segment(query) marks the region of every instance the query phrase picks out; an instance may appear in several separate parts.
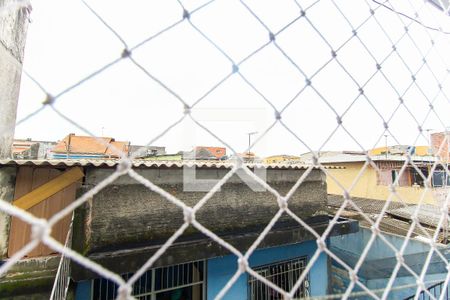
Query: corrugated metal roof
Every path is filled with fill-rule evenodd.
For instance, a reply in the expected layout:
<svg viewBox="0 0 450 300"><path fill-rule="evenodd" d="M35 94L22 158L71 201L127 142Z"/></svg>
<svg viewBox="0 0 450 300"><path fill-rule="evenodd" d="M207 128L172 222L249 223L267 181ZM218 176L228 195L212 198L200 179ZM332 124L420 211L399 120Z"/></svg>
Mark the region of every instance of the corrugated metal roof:
<svg viewBox="0 0 450 300"><path fill-rule="evenodd" d="M351 197L352 201L365 213L372 214L379 214L386 203L386 201L382 200L364 198L356 197ZM334 207L338 208L343 204L344 200L343 196L339 195L329 194L328 197L328 205ZM393 209L404 208L405 204L398 202L390 202L388 208L389 209ZM352 205L348 204L345 209L352 211L356 211Z"/></svg>
<svg viewBox="0 0 450 300"><path fill-rule="evenodd" d="M405 204L397 202L391 202L385 214L381 220L379 227L381 231L402 236L406 236L411 225L410 222L412 215L417 206L412 204L405 205ZM371 219L374 220L380 213L383 206L387 203L383 200L369 199L352 197L352 201ZM419 213L419 222L434 227L436 226L438 221L439 208L428 205L423 205L423 211ZM361 227L370 228L371 224L356 211L352 205L348 204L342 214L342 216L359 220ZM328 194L328 206L330 210L330 213L334 214L343 202L343 197L338 195L332 195ZM412 237L420 236L425 237L424 229L428 232L431 237L434 233L434 228L420 228L416 226L413 230ZM442 241L444 236L441 232L437 240Z"/></svg>
<svg viewBox="0 0 450 300"><path fill-rule="evenodd" d="M423 224L435 227L437 226L439 222L442 215L441 208L433 205L423 204L418 212L418 221ZM417 204L412 206L404 207L389 210L388 213L396 217L403 218L401 219L411 220L412 217L417 208Z"/></svg>
<svg viewBox="0 0 450 300"><path fill-rule="evenodd" d="M0 165L37 166L64 166L68 167L75 166L112 167L116 167L121 160L115 159L58 159L36 160L0 160ZM157 168L161 167L176 168L180 168L186 166L190 166L210 168L231 168L235 165L231 162L223 161L203 161L199 160L191 161L163 161L141 160L135 159L133 162L133 167L138 168ZM282 169L297 169L304 170L308 168L308 165L300 164L268 164L268 165L257 163L250 163L246 166L253 168ZM329 166L326 168L337 168L341 169L342 167Z"/></svg>

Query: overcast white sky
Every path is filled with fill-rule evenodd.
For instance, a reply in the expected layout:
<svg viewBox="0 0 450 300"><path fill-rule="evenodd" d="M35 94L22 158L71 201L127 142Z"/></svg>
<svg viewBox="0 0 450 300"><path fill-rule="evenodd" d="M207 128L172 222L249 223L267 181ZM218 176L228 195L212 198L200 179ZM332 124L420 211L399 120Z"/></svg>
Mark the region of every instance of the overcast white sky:
<svg viewBox="0 0 450 300"><path fill-rule="evenodd" d="M359 93L356 85L334 59L312 79L312 85L325 99L342 118L344 126L365 150L384 145L383 117L389 124L389 129L400 144L426 145L427 139L418 136L416 119L424 128L439 131L450 125L450 86L448 78L450 36L414 24L409 27L409 33L395 45L404 62L395 53L384 59L392 50L392 44L373 17L357 30L359 37L382 67L383 72L401 95L411 82L410 70L416 73L425 54L427 63L416 76L419 87L413 85L403 97L406 106L399 106L398 95L379 71L364 88L364 93L379 113L380 117L365 97L361 97L348 109ZM183 104L126 58L56 100L55 107L74 121L94 134L114 137L118 140L128 140L135 144L146 144L183 115ZM32 2L33 7L26 48L24 67L48 92L55 95L120 56L124 46L80 1L41 0ZM232 71L232 62L203 38L186 20L132 52L133 58L190 105ZM301 18L275 37L277 45L310 77L330 59L332 51L310 24L315 26L337 53L337 59L361 86L376 72L376 63L358 39L354 38L340 48L343 43L352 36L352 29L331 0L321 0L305 11L307 19ZM193 116L240 153L247 147L247 132L258 131L257 138L274 122L274 109L238 75L234 74L194 107ZM213 40L236 63L269 41L269 33L238 0L218 0L192 14L191 22ZM179 20L184 12L177 1L105 1L87 1L125 41L130 48ZM337 126L336 115L311 87L307 87L282 113L282 121L313 150L361 150L341 127L329 138ZM240 65L239 71L280 111L305 85L305 78L274 44L270 44ZM334 0L336 4L356 29L370 14L370 7L376 9L375 15L392 41L397 42L404 33L404 26L411 21L371 1L357 0ZM16 137L56 141L71 132L86 134L47 108L16 128ZM153 144L167 147L169 152L187 150L196 145L223 145L213 137L186 119ZM275 34L300 15L300 7L293 1L254 1L244 1ZM284 154L299 154L309 150L291 133L277 123L254 148L258 155ZM412 17L416 11L424 24L450 31L449 20L436 9L419 1L390 1L385 4ZM19 103L18 120L40 107L45 95L29 78L23 76ZM181 1L189 12L200 6L206 1ZM429 105L426 96L432 102L436 112L427 116ZM298 0L299 4L305 9L315 2ZM444 93L438 94L437 80L442 83ZM388 136L388 144L397 144L393 137ZM436 46L430 51L432 37Z"/></svg>

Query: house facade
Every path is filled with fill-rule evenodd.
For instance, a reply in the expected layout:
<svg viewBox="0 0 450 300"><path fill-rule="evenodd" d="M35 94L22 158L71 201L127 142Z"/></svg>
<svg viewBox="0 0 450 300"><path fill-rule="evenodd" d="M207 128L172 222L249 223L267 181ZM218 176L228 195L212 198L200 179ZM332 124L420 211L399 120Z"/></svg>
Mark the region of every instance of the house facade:
<svg viewBox="0 0 450 300"><path fill-rule="evenodd" d="M121 176L75 210L72 228L69 216L53 227L52 236L63 244L70 229L72 234L72 248L89 259L126 278L144 264L183 223L183 213L181 209L128 176ZM138 281L134 286L133 294L141 299L213 299L237 270L237 258L226 249L190 226ZM48 218L112 174L118 165L118 160L51 160L41 161L14 160L0 162L0 171L10 176L11 188L10 199L14 205L20 206L39 217ZM196 220L244 254L279 209L276 197L268 191L253 191L239 175L233 175L221 189L196 213ZM291 289L318 248L314 236L290 217L283 215L250 257L249 262L251 268L284 289ZM16 295L47 299L53 284L60 257L54 251L41 244L20 261L0 281L0 294L13 299ZM320 169L314 169L290 198L288 208L320 234L328 227L330 218L323 209L327 203L325 177ZM141 160L132 162L135 171L189 206L195 205L206 193L202 192L185 192L183 188L183 162L153 162ZM72 262L69 275L71 279L69 294L77 299L114 299L116 288L114 284L87 269ZM330 261L326 255L321 255L311 268L296 295L326 295L331 288L329 280ZM1 228L0 242L3 262L29 242L29 235L22 233L30 227L16 219L3 216L8 225ZM273 291L247 274L243 274L226 294L225 299L264 299L276 296ZM266 181L281 194L286 194L306 170L302 166L281 167L272 166L266 169ZM189 166L197 168L197 179L219 180L228 173L232 165L218 162L200 162ZM332 229L326 241L332 236L347 234L358 230L358 222L341 219ZM43 187L52 190L51 196L43 195L38 190ZM253 171L259 166L247 165Z"/></svg>
<svg viewBox="0 0 450 300"><path fill-rule="evenodd" d="M341 167L328 170L327 183L328 193L334 195L342 195L344 191L342 187L350 191L350 196L369 199L381 200L385 201L390 196L390 185L395 184L396 193L407 203L417 204L423 196L424 203L429 204L439 204L440 200L433 189L424 190L424 180L422 176L427 177L436 159L431 156L412 156L415 167L410 164L403 168L407 158L403 155L396 155L390 154L371 156L371 160L375 163L376 168L371 164L366 165L366 155L362 154L353 154L339 153L335 155L319 158L320 163L325 166L334 166ZM436 187L440 187L439 182L436 178L440 174L444 174L443 170L439 168L434 170L432 184ZM400 201L399 197L393 197L391 201Z"/></svg>
<svg viewBox="0 0 450 300"><path fill-rule="evenodd" d="M233 254L218 257L151 269L142 276L134 286L134 296L138 298L151 299L214 299L237 271L236 258ZM310 241L283 246L255 250L249 261L249 266L285 290L290 290L296 282L317 249L316 241ZM296 297L323 296L329 293L330 285L330 263L326 254L321 254L309 272L307 277L296 293ZM249 274L242 274L227 293L223 299L235 299L239 300L254 299L279 299L283 297ZM117 287L113 282L103 279L98 278L90 280L78 282L77 288L75 292L76 299L114 299L117 295ZM129 278L134 273L124 273L123 278Z"/></svg>
<svg viewBox="0 0 450 300"><path fill-rule="evenodd" d="M226 149L225 147L221 147L201 146L196 146L194 149L194 157L200 159L216 159L220 160L221 159L226 158Z"/></svg>
<svg viewBox="0 0 450 300"><path fill-rule="evenodd" d="M14 159L47 159L50 151L56 144L56 142L46 141L34 141L30 139L14 139L12 147L11 152Z"/></svg>

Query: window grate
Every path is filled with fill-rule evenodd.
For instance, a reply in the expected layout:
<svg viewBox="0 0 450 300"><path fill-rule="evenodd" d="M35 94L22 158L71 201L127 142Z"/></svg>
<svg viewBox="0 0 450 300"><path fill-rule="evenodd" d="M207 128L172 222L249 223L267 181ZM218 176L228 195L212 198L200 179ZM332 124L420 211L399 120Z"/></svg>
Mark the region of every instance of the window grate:
<svg viewBox="0 0 450 300"><path fill-rule="evenodd" d="M204 299L203 290L205 269L205 265L204 261L193 262L152 269L147 271L137 280L133 286L133 295L136 299L143 300L177 299L176 296L180 299L185 299L200 300ZM117 293L118 285L111 281L103 278L98 278L93 280L93 300L111 300L117 298ZM128 273L122 275L123 280L128 280L134 273Z"/></svg>
<svg viewBox="0 0 450 300"><path fill-rule="evenodd" d="M285 291L290 291L305 269L307 262L307 257L302 257L286 261L278 262L271 264L254 268L255 272L272 282ZM249 276L249 300L270 300L283 299L283 295L279 293L252 276ZM309 297L309 276L306 276L302 283L293 296L297 298Z"/></svg>

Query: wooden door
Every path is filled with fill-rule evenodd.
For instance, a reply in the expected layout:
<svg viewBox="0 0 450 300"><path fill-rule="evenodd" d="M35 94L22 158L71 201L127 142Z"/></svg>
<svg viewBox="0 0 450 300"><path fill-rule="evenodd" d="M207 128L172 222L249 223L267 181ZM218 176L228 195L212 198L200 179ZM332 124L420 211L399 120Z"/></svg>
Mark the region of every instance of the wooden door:
<svg viewBox="0 0 450 300"><path fill-rule="evenodd" d="M52 168L28 167L19 167L16 180L14 199L15 200L27 194L38 187L46 183L60 175L63 171ZM37 217L48 219L56 213L65 207L75 199L77 188L80 182L75 182L48 198L42 201L36 205L26 210ZM31 227L29 224L16 217L12 217L11 222L8 250L8 256L11 256L22 248L30 241ZM67 215L61 220L53 226L51 236L64 245L71 219L71 215ZM45 256L56 252L41 243L26 256L28 257Z"/></svg>

